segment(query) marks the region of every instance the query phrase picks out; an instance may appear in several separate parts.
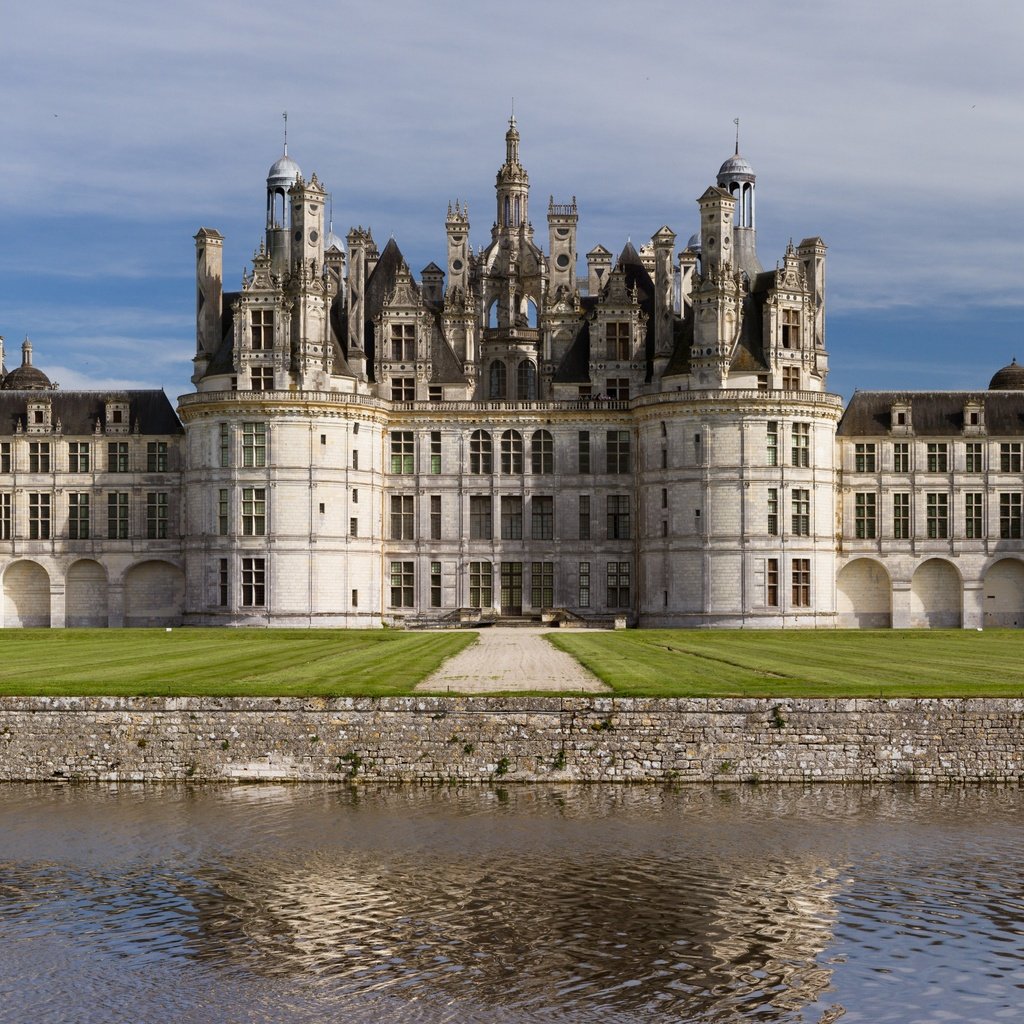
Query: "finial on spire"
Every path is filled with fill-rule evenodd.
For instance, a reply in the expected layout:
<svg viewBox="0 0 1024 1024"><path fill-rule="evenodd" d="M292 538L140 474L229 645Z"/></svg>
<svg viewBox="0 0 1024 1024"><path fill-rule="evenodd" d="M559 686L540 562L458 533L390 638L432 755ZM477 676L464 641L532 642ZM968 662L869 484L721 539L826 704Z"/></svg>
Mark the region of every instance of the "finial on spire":
<svg viewBox="0 0 1024 1024"><path fill-rule="evenodd" d="M284 122L284 155L287 155L287 127L288 115L286 110L282 114Z"/></svg>
<svg viewBox="0 0 1024 1024"><path fill-rule="evenodd" d="M511 102L511 109L510 126L514 126L516 122L515 122L514 99L513 95Z"/></svg>
<svg viewBox="0 0 1024 1024"><path fill-rule="evenodd" d="M739 155L739 131L740 119L738 118L734 118L735 132L735 155Z"/></svg>

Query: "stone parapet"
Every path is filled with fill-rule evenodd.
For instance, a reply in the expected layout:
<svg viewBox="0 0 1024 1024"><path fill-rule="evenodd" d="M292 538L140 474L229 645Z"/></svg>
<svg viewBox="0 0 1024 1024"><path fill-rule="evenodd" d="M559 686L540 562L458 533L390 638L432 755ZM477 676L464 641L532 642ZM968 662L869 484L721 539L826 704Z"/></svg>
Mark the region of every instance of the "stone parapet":
<svg viewBox="0 0 1024 1024"><path fill-rule="evenodd" d="M10 781L67 780L153 782L335 781L508 783L513 782L946 782L1019 781L1024 775L1024 699L896 700L556 698L222 698L0 697L0 779Z"/></svg>

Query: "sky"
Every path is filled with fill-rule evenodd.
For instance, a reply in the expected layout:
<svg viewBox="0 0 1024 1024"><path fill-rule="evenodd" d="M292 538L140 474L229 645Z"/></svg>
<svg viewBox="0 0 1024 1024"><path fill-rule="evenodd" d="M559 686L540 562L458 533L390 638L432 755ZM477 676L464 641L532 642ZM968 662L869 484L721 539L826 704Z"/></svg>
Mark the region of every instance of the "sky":
<svg viewBox="0 0 1024 1024"><path fill-rule="evenodd" d="M188 391L195 340L194 233L203 225L223 233L225 288L234 291L262 235L267 170L282 151L283 112L288 111L289 151L307 177L314 171L332 194L334 231L369 225L379 246L394 236L415 275L429 262L445 263L444 217L450 200L468 202L473 245L487 244L507 121L514 102L539 245L547 249L546 202L578 198L580 256L599 243L617 253L628 239L638 246L666 224L684 241L697 229L696 202L734 148L734 118L740 118L740 149L757 173L758 250L766 268L780 260L788 240L820 235L827 243L829 389L983 389L994 371L1024 353L1024 186L1024 8L992 0L894 0L750 2L519 0L515 3L309 0L300 5L258 0L34 2L6 0L1 44L0 326L8 370L19 364L22 338L32 338L35 363L64 388L163 387L172 398Z"/></svg>

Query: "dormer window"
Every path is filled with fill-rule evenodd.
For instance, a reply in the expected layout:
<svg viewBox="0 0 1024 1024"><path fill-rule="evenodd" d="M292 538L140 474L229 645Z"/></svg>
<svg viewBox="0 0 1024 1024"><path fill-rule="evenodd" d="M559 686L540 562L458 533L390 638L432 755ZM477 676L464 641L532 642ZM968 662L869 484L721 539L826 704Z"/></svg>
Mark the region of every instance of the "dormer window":
<svg viewBox="0 0 1024 1024"><path fill-rule="evenodd" d="M902 402L892 403L890 414L890 427L891 433L899 435L908 435L913 432L911 411L911 407L909 403Z"/></svg>
<svg viewBox="0 0 1024 1024"><path fill-rule="evenodd" d="M781 339L782 347L786 349L795 349L800 347L800 312L796 309L782 309Z"/></svg>
<svg viewBox="0 0 1024 1024"><path fill-rule="evenodd" d="M49 402L30 402L27 406L26 424L28 433L40 433L49 432L51 427L51 407Z"/></svg>
<svg viewBox="0 0 1024 1024"><path fill-rule="evenodd" d="M968 435L975 435L983 433L985 428L984 419L984 406L979 402L971 402L965 403L963 415L963 432Z"/></svg>
<svg viewBox="0 0 1024 1024"><path fill-rule="evenodd" d="M106 432L116 434L128 432L130 415L128 402L111 399L106 401L105 416Z"/></svg>

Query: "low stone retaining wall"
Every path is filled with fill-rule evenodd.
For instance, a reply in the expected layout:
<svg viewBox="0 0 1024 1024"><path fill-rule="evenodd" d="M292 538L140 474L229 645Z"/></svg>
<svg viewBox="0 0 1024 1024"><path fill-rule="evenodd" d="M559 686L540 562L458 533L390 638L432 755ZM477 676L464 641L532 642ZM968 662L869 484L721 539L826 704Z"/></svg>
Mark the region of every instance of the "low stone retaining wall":
<svg viewBox="0 0 1024 1024"><path fill-rule="evenodd" d="M546 781L711 782L1024 781L1024 699L928 700L836 700L410 697L369 699L167 698L0 698L0 780L182 781L225 782L239 781L526 782Z"/></svg>

